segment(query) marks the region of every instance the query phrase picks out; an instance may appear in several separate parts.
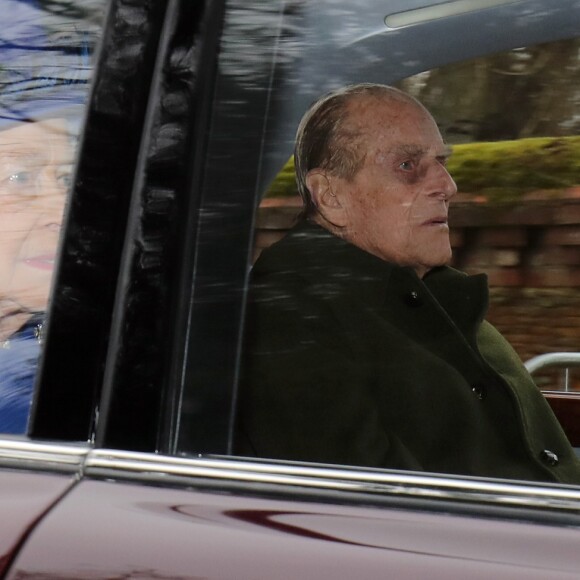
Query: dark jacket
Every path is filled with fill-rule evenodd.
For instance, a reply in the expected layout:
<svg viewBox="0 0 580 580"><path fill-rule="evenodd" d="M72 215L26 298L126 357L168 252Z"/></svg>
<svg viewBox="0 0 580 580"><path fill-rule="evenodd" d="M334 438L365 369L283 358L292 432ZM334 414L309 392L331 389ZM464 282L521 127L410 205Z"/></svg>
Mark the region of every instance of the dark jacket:
<svg viewBox="0 0 580 580"><path fill-rule="evenodd" d="M238 453L246 455L328 463L546 481L580 483L580 464L554 415L514 351L493 326L483 320L489 303L486 275L469 276L447 267L436 268L420 280L412 269L389 264L340 239L315 224L304 222L293 229L281 242L264 251L254 268L240 403Z"/></svg>

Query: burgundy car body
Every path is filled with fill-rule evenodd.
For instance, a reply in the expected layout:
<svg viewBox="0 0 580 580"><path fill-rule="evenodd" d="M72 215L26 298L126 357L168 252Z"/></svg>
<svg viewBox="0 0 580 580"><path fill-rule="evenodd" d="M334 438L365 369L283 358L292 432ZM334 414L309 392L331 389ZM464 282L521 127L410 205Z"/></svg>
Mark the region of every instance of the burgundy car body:
<svg viewBox="0 0 580 580"><path fill-rule="evenodd" d="M15 555L36 525L78 481L78 472L87 449L72 446L62 448L50 445L40 445L7 440L2 442L2 464L4 469L0 474L0 511L2 515L2 524L0 528L0 572L5 571L10 565ZM37 464L41 469L35 473Z"/></svg>
<svg viewBox="0 0 580 580"><path fill-rule="evenodd" d="M472 482L473 490L465 481L433 476L263 464L225 459L185 459L154 457L146 454L95 450L87 455L84 468L85 476L35 528L6 578L185 578L362 578L390 577L401 578L572 578L577 576L578 506L580 495L577 491L488 482Z"/></svg>

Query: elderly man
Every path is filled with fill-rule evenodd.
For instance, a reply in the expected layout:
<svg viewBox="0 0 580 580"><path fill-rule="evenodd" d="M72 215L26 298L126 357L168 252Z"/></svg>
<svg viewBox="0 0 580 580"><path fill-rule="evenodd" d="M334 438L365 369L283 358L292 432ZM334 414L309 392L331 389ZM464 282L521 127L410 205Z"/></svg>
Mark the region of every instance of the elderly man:
<svg viewBox="0 0 580 580"><path fill-rule="evenodd" d="M457 189L445 166L449 152L430 113L415 99L389 86L364 84L348 87L321 98L305 115L298 130L295 157L298 187L304 202L303 218L281 242L264 251L254 268L244 371L240 400L238 452L243 455L362 466L571 483L580 483L580 464L552 412L511 347L484 318L488 301L486 275L469 276L445 266L451 256L447 208Z"/></svg>

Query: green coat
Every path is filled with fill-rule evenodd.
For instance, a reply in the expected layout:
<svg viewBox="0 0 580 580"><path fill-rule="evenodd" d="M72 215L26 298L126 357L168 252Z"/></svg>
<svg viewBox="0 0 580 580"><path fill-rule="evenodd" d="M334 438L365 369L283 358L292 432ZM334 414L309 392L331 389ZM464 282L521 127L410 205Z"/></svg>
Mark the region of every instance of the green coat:
<svg viewBox="0 0 580 580"><path fill-rule="evenodd" d="M302 222L279 243L264 251L254 268L240 403L238 452L245 455L327 463L569 483L580 483L580 464L553 413L512 348L492 325L483 320L489 303L486 275L469 276L447 267L436 268L420 280L412 269L390 264L334 236L314 223Z"/></svg>

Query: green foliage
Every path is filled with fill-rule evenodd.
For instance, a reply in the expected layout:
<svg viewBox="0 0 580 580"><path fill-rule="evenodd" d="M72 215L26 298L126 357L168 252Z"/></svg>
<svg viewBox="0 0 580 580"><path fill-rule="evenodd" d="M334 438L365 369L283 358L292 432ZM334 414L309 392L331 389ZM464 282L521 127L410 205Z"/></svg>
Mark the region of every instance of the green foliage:
<svg viewBox="0 0 580 580"><path fill-rule="evenodd" d="M281 197L294 196L298 194L295 179L294 160L293 155L278 174L270 186L265 196L266 197Z"/></svg>
<svg viewBox="0 0 580 580"><path fill-rule="evenodd" d="M523 194L540 190L556 191L580 185L580 136L569 137L520 139L513 141L476 143L453 146L453 153L448 165L449 170L456 182L460 192L484 197L492 201L508 202L518 200ZM297 194L294 176L293 158L291 158L278 175L267 192L266 197L293 196Z"/></svg>
<svg viewBox="0 0 580 580"><path fill-rule="evenodd" d="M456 182L460 192L483 196L493 201L513 201L527 193L540 190L561 190L580 184L580 136L553 138L534 138L511 141L465 144L453 146L453 153L448 165L449 170Z"/></svg>

